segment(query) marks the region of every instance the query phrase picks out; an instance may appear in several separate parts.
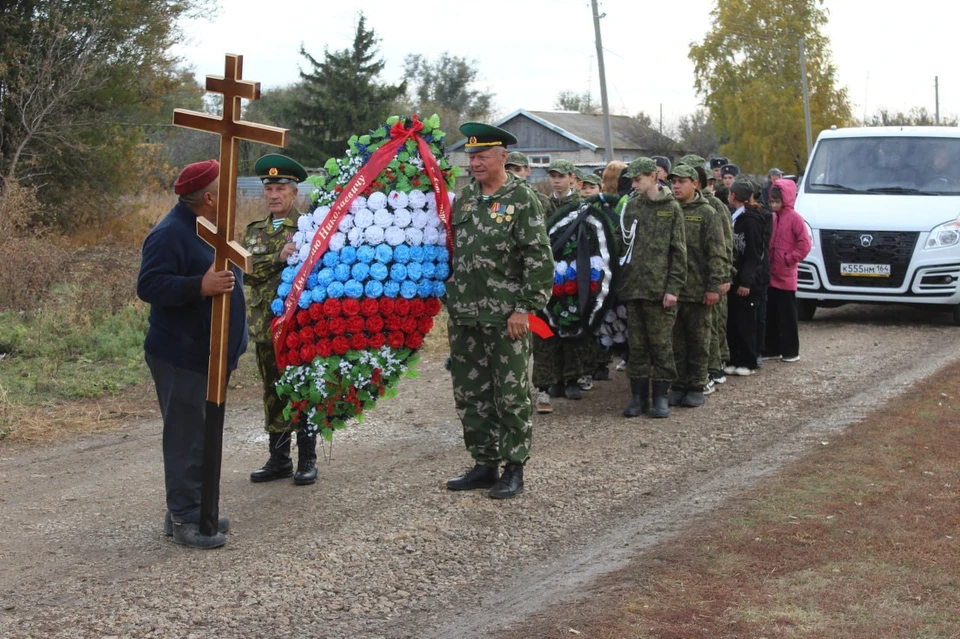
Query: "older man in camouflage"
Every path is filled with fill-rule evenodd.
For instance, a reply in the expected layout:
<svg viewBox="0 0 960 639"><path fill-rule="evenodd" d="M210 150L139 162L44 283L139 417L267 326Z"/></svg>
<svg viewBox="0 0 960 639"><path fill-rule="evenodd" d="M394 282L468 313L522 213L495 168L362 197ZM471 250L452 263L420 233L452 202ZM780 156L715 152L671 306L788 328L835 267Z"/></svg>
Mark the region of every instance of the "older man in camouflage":
<svg viewBox="0 0 960 639"><path fill-rule="evenodd" d="M553 277L552 253L539 201L527 185L505 170L506 146L517 142L515 137L507 131L486 124L466 122L459 129L466 137L473 181L462 190L453 205L452 222L454 239L452 279L447 288L448 327L452 359L451 369L456 407L463 426L464 442L476 465L461 476L446 482L449 490L489 489L489 497L500 499L512 498L523 490L523 468L530 455L532 435L530 386L527 373L530 359L529 314L544 307L550 296ZM502 475L497 466L505 464Z"/></svg>

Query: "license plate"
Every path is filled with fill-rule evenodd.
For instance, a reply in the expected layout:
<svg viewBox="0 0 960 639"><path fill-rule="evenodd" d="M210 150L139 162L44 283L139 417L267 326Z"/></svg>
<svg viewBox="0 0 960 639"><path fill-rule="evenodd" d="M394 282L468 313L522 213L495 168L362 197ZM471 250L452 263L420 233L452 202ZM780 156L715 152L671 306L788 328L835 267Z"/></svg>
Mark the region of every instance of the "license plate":
<svg viewBox="0 0 960 639"><path fill-rule="evenodd" d="M840 268L840 276L867 277L889 278L891 274L891 266L888 264L861 264L841 263Z"/></svg>

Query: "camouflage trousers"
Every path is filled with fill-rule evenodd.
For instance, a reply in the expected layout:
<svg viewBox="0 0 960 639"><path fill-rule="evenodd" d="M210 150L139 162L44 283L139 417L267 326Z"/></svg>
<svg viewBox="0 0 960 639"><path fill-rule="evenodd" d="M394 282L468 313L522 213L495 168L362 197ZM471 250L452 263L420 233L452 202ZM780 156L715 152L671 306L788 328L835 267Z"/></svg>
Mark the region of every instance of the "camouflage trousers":
<svg viewBox="0 0 960 639"><path fill-rule="evenodd" d="M728 297L725 295L720 298L720 302L712 307L712 328L710 342L710 351L708 369L711 371L721 371L723 367L723 362L729 361L729 347L727 341L727 332L726 332L728 308Z"/></svg>
<svg viewBox="0 0 960 639"><path fill-rule="evenodd" d="M277 392L276 385L280 378L272 342L256 342L256 353L258 369L263 385L263 400L265 416L265 431L272 433L291 433L295 428L290 421L284 419L283 412L286 402L280 398Z"/></svg>
<svg viewBox="0 0 960 639"><path fill-rule="evenodd" d="M523 464L529 457L532 441L532 405L529 386L528 369L531 353L530 335L518 340L511 340L507 335L505 326L486 327L456 325L448 321L449 340L452 360L451 369L455 406L462 423L464 444L476 463L491 466L498 465L501 461Z"/></svg>
<svg viewBox="0 0 960 639"><path fill-rule="evenodd" d="M675 387L686 389L702 389L708 381L708 368L711 340L714 330L715 313L714 308L698 302L680 302L673 333L674 337L673 347L677 374Z"/></svg>
<svg viewBox="0 0 960 639"><path fill-rule="evenodd" d="M592 362L585 361L592 358L588 340L577 340L555 336L548 339L533 335L533 384L535 388L545 390L549 385L566 381L575 381L588 372L593 373Z"/></svg>
<svg viewBox="0 0 960 639"><path fill-rule="evenodd" d="M645 378L656 380L674 381L676 377L676 366L673 351L673 330L677 315L678 309L676 304L668 309L663 307L662 301L632 300L625 303L628 315L627 320L629 350L628 375L630 379Z"/></svg>

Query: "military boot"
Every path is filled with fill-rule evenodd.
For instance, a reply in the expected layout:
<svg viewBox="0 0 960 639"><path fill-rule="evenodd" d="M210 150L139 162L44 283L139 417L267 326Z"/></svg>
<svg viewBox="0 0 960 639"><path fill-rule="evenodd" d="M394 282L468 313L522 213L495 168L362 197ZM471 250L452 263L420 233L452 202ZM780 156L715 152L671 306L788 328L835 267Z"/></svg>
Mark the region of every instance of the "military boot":
<svg viewBox="0 0 960 639"><path fill-rule="evenodd" d="M688 392L683 388L672 388L668 396L668 406L677 406L681 405L685 396Z"/></svg>
<svg viewBox="0 0 960 639"><path fill-rule="evenodd" d="M472 469L460 476L449 480L446 485L448 490L459 491L490 488L495 485L499 478L499 471L497 466L488 466L480 464L476 464Z"/></svg>
<svg viewBox="0 0 960 639"><path fill-rule="evenodd" d="M669 416L668 397L670 382L663 380L654 380L652 383L653 401L649 413L651 418L665 418Z"/></svg>
<svg viewBox="0 0 960 639"><path fill-rule="evenodd" d="M649 378L631 378L630 383L632 393L630 402L623 412L624 417L635 417L647 412L649 408L649 397L650 391Z"/></svg>
<svg viewBox="0 0 960 639"><path fill-rule="evenodd" d="M502 474L497 482L490 490L488 494L490 498L499 499L508 499L514 497L518 494L523 491L523 465L510 463L505 466Z"/></svg>
<svg viewBox="0 0 960 639"><path fill-rule="evenodd" d="M294 475L294 485L310 485L316 482L318 473L316 465L316 436L308 435L302 432L297 432L298 463L296 472Z"/></svg>
<svg viewBox="0 0 960 639"><path fill-rule="evenodd" d="M689 408L696 408L702 406L705 402L704 392L697 390L690 390L684 396L680 404L681 406Z"/></svg>
<svg viewBox="0 0 960 639"><path fill-rule="evenodd" d="M291 477L293 473L293 465L290 457L291 433L269 433L269 445L270 457L263 467L251 473L250 480L256 483Z"/></svg>

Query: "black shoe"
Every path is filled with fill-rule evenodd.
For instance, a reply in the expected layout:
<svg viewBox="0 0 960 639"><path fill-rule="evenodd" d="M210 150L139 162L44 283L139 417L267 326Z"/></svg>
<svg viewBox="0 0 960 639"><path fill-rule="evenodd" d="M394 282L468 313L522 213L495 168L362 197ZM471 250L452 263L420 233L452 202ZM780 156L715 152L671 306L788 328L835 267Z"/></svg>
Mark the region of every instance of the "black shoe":
<svg viewBox="0 0 960 639"><path fill-rule="evenodd" d="M251 473L250 478L251 482L257 483L292 477L293 473L293 465L290 458L291 438L291 433L270 433L269 440L270 457L263 467Z"/></svg>
<svg viewBox="0 0 960 639"><path fill-rule="evenodd" d="M692 390L685 394L680 404L681 406L689 408L696 408L702 406L705 401L704 393L702 391Z"/></svg>
<svg viewBox="0 0 960 639"><path fill-rule="evenodd" d="M609 368L606 365L601 367L597 368L592 377L596 381L608 381L610 378Z"/></svg>
<svg viewBox="0 0 960 639"><path fill-rule="evenodd" d="M687 393L686 389L680 388L675 388L670 391L668 398L668 406L679 406L683 401Z"/></svg>
<svg viewBox="0 0 960 639"><path fill-rule="evenodd" d="M651 385L652 387L653 401L649 413L650 417L657 418L665 418L669 416L669 412L668 397L670 382L663 380L654 380Z"/></svg>
<svg viewBox="0 0 960 639"><path fill-rule="evenodd" d="M650 391L649 378L636 378L630 380L631 392L632 393L630 402L623 412L624 417L636 417L649 411L649 397Z"/></svg>
<svg viewBox="0 0 960 639"><path fill-rule="evenodd" d="M504 468L503 472L496 484L491 488L488 494L492 499L508 499L514 497L523 491L523 465L517 464L507 464Z"/></svg>
<svg viewBox="0 0 960 639"><path fill-rule="evenodd" d="M577 380L567 381L564 390L564 398L572 400L577 400L582 399L582 391Z"/></svg>
<svg viewBox="0 0 960 639"><path fill-rule="evenodd" d="M316 465L316 436L309 436L299 431L297 435L298 459L297 471L294 475L294 485L311 485L315 483L317 478L318 473Z"/></svg>
<svg viewBox="0 0 960 639"><path fill-rule="evenodd" d="M163 530L165 536L169 537L173 535L173 523L171 513L167 511L164 519ZM218 533L227 533L230 529L230 521L228 517L224 516L220 516L218 519Z"/></svg>
<svg viewBox="0 0 960 639"><path fill-rule="evenodd" d="M226 542L226 538L224 534L219 532L211 536L201 534L199 528L199 524L186 522L173 522L172 531L172 537L174 542L178 544L194 548L203 549L210 549L223 546Z"/></svg>
<svg viewBox="0 0 960 639"><path fill-rule="evenodd" d="M563 384L551 384L547 389L548 394L552 398L557 398L565 396L565 388Z"/></svg>
<svg viewBox="0 0 960 639"><path fill-rule="evenodd" d="M462 475L456 478L449 480L446 485L448 490L456 491L460 491L480 489L488 489L495 485L499 478L499 474L498 467L476 464L473 468Z"/></svg>

